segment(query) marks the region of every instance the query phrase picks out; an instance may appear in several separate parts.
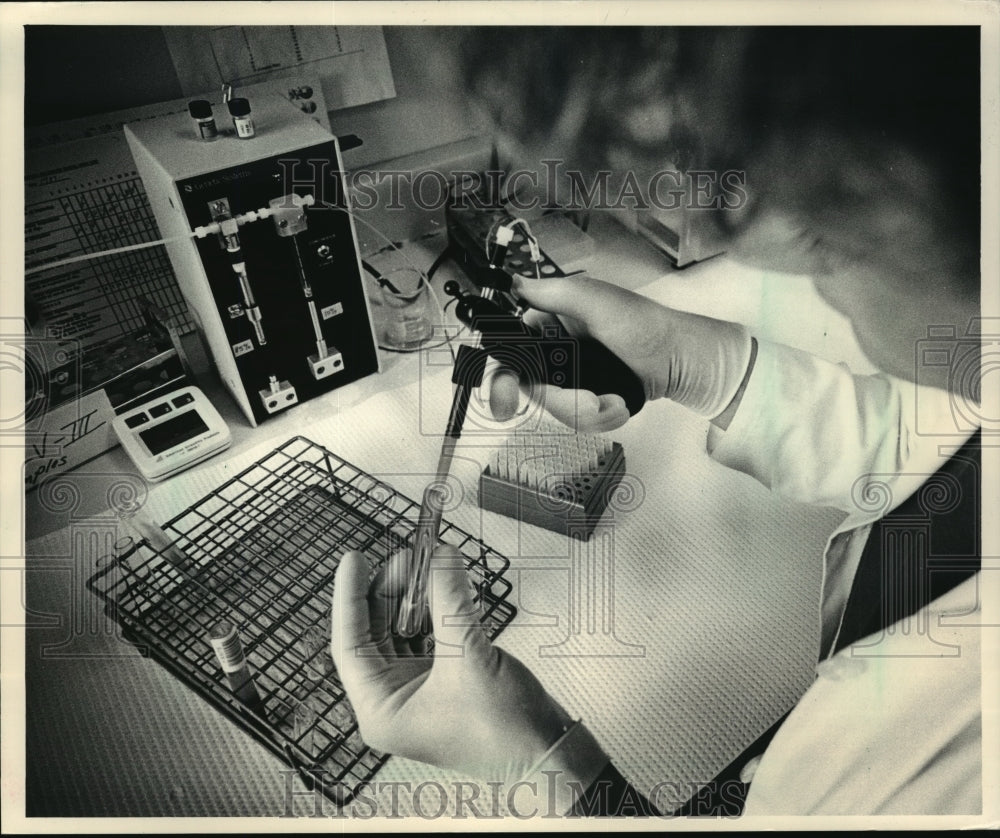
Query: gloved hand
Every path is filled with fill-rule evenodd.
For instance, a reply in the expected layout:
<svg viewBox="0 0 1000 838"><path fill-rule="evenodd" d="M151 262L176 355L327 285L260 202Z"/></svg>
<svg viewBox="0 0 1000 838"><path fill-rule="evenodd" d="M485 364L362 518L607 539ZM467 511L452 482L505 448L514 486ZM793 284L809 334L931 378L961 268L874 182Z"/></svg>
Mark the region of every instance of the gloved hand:
<svg viewBox="0 0 1000 838"><path fill-rule="evenodd" d="M577 277L536 279L515 277L513 292L532 307L525 319L540 324L556 315L571 335L597 339L622 359L643 381L647 399L669 398L708 418L715 418L727 408L743 382L751 354L751 337L744 326L665 307L636 293L590 277ZM549 385L540 388L545 408L560 421L584 431L606 431L622 426L629 417L622 398L613 394L598 396L586 392L565 390ZM516 412L521 383L514 372L499 369L488 381L490 407L496 419L504 421Z"/></svg>
<svg viewBox="0 0 1000 838"><path fill-rule="evenodd" d="M391 616L402 581L403 554L395 556L369 586L369 563L361 553L351 552L344 556L336 573L332 620L332 654L347 693L357 715L363 741L373 748L484 779L514 783L525 777L570 724L570 717L520 661L490 643L479 623L462 557L453 547L439 547L432 558L429 594L435 641L434 656L415 656L410 643L390 635Z"/></svg>

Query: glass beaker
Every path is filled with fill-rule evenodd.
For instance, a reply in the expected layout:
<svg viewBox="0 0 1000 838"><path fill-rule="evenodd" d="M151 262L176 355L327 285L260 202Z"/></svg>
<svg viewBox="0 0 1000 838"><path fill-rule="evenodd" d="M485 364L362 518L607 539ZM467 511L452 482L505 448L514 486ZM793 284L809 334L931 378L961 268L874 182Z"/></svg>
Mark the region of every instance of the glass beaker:
<svg viewBox="0 0 1000 838"><path fill-rule="evenodd" d="M383 344L390 349L411 350L416 349L430 337L432 329L429 313L427 284L422 273L413 268L401 267L384 273L379 281L383 306Z"/></svg>

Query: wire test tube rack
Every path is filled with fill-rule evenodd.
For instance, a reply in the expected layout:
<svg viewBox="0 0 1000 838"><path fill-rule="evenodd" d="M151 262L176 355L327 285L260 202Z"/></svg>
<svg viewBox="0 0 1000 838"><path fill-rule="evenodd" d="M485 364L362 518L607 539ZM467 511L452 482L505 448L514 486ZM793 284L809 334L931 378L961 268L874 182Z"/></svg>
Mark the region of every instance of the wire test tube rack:
<svg viewBox="0 0 1000 838"><path fill-rule="evenodd" d="M291 766L311 791L316 787L337 804L347 803L389 757L365 746L329 652L329 619L334 575L342 553L357 549L369 557L371 576L395 552L411 543L420 505L308 439L295 436L166 523L162 528L177 549L158 550L142 539L112 559L102 559L86 586L105 602L106 613L122 627L124 636ZM508 560L471 535L444 520L438 539L459 549L464 556L482 623L492 639L508 625L517 611L509 601ZM225 621L235 626L260 699L249 704L237 698L212 646L212 631Z"/></svg>

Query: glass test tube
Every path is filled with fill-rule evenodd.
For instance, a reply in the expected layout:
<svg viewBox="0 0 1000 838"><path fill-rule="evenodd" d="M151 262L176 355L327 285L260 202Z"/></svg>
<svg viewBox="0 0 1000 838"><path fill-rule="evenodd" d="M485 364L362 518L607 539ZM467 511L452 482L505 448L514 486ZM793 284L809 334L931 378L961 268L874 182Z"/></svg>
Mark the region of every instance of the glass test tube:
<svg viewBox="0 0 1000 838"><path fill-rule="evenodd" d="M355 722L354 713L349 700L345 698L334 704L329 710L327 715L330 720L339 730L344 731L350 728Z"/></svg>
<svg viewBox="0 0 1000 838"><path fill-rule="evenodd" d="M314 625L306 629L299 639L299 649L306 662L305 675L311 680L319 680L333 674L335 668L330 651L330 633L321 625Z"/></svg>
<svg viewBox="0 0 1000 838"><path fill-rule="evenodd" d="M293 737L300 747L307 751L314 751L317 718L319 717L307 701L299 701L294 704L293 715Z"/></svg>
<svg viewBox="0 0 1000 838"><path fill-rule="evenodd" d="M134 549L135 541L129 536L117 539L114 544L111 553L100 556L96 561L96 568L103 573L103 590L110 599L113 605L117 606L120 594L122 571L121 573L120 561L125 555Z"/></svg>

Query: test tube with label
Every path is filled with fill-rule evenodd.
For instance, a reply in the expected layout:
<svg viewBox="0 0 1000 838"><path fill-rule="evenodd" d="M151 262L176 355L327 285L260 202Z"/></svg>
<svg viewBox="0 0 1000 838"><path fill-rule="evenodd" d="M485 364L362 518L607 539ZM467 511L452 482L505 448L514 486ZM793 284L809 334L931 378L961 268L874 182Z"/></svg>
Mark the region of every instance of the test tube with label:
<svg viewBox="0 0 1000 838"><path fill-rule="evenodd" d="M209 634L211 644L221 665L233 694L250 710L261 717L266 716L266 709L254 681L246 660L241 639L235 625L227 620L221 620L213 627Z"/></svg>

